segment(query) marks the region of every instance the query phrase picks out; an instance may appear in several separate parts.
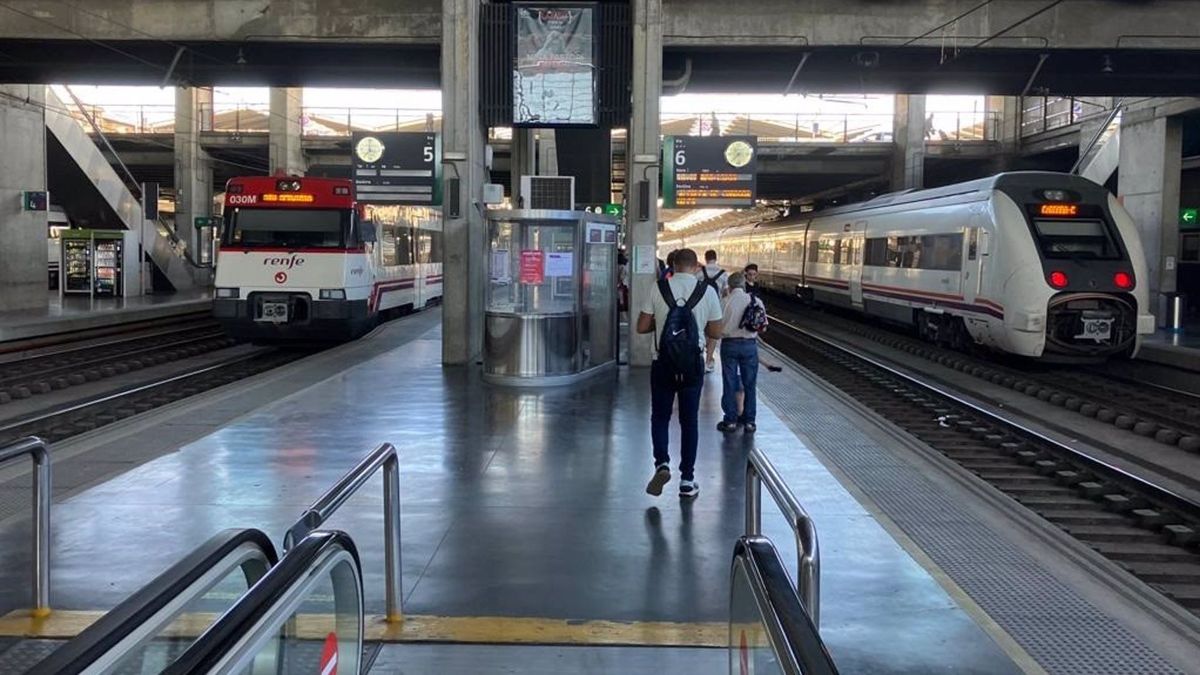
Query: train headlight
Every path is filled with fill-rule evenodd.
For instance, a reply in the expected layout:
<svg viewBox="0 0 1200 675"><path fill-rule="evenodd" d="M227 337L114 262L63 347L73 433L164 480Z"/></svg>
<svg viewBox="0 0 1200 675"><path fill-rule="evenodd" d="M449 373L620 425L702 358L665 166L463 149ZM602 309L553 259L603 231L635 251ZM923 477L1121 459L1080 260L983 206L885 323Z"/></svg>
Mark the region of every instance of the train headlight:
<svg viewBox="0 0 1200 675"><path fill-rule="evenodd" d="M1051 271L1047 278L1049 284L1056 289L1060 289L1064 288L1068 285L1069 281L1068 277L1065 272L1059 271Z"/></svg>
<svg viewBox="0 0 1200 675"><path fill-rule="evenodd" d="M240 289L235 287L218 287L216 290L216 297L222 299L236 299L240 297Z"/></svg>
<svg viewBox="0 0 1200 675"><path fill-rule="evenodd" d="M1125 290L1131 290L1134 286L1134 279L1130 273L1122 271L1119 271L1114 274L1113 279L1114 284L1120 289Z"/></svg>
<svg viewBox="0 0 1200 675"><path fill-rule="evenodd" d="M324 300L346 300L346 294L344 289L319 289L319 299Z"/></svg>

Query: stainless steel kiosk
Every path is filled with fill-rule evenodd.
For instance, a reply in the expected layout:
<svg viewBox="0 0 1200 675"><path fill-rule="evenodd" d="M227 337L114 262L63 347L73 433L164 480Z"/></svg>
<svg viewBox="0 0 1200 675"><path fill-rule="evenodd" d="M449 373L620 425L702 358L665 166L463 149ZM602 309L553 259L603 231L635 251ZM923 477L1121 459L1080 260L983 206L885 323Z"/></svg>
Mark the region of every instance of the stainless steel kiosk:
<svg viewBox="0 0 1200 675"><path fill-rule="evenodd" d="M485 380L509 385L539 386L571 383L591 374L615 368L618 347L617 280L617 220L610 216L578 211L534 210L492 210L487 213L488 243L488 267L483 349L483 372Z"/></svg>

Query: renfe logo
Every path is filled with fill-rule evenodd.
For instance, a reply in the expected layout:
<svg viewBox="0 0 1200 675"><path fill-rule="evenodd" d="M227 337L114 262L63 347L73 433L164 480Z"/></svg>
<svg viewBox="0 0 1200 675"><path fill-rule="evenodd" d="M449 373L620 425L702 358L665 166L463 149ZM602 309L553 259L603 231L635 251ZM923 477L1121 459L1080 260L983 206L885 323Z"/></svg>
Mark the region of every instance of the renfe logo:
<svg viewBox="0 0 1200 675"><path fill-rule="evenodd" d="M289 257L282 257L266 258L263 262L264 266L282 267L289 270L303 265L306 259L293 254Z"/></svg>
<svg viewBox="0 0 1200 675"><path fill-rule="evenodd" d="M256 204L258 200L258 195L254 194L250 195L228 195L227 199L230 205L241 205Z"/></svg>

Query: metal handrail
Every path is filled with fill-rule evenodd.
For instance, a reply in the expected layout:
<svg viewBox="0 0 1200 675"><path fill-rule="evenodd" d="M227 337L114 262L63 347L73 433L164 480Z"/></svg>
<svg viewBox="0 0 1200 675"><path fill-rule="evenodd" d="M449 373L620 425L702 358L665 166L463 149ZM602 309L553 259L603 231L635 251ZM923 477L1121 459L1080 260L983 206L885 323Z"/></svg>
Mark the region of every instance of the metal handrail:
<svg viewBox="0 0 1200 675"><path fill-rule="evenodd" d="M745 536L762 535L762 511L761 488L764 483L776 504L782 511L793 531L796 541L798 561L798 591L815 627L819 625L820 583L820 557L817 531L812 519L788 487L774 466L761 450L756 447L750 450L747 461L746 490Z"/></svg>
<svg viewBox="0 0 1200 675"><path fill-rule="evenodd" d="M1086 144L1081 147L1078 158L1068 173L1078 175L1083 167L1085 161L1093 150L1097 147L1102 137L1108 132L1110 127L1122 113L1125 99L1121 97L1113 106L1106 116L1103 122L1096 130Z"/></svg>
<svg viewBox="0 0 1200 675"><path fill-rule="evenodd" d="M0 465L28 455L34 463L32 501L34 515L33 544L33 617L43 617L50 614L49 598L50 588L49 561L51 500L52 475L49 448L45 441L38 437L30 436L0 448Z"/></svg>
<svg viewBox="0 0 1200 675"><path fill-rule="evenodd" d="M386 621L397 622L402 620L402 592L401 533L398 452L391 443L383 443L377 447L312 504L286 533L284 539L284 550L289 551L295 544L320 527L355 493L382 467L384 474L384 506L386 605Z"/></svg>

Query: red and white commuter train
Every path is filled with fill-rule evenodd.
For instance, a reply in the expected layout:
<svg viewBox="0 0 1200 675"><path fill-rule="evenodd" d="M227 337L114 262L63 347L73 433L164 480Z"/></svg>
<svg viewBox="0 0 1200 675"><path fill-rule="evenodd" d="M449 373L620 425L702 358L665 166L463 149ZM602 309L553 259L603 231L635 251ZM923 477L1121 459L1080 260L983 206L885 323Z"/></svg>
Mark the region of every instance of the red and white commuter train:
<svg viewBox="0 0 1200 675"><path fill-rule="evenodd" d="M226 185L224 226L216 269L214 315L234 337L263 342L297 340L339 340L357 337L374 327L380 320L438 302L442 295L442 227L438 210L425 207L364 205L357 203L352 180L278 176L233 178Z"/></svg>

